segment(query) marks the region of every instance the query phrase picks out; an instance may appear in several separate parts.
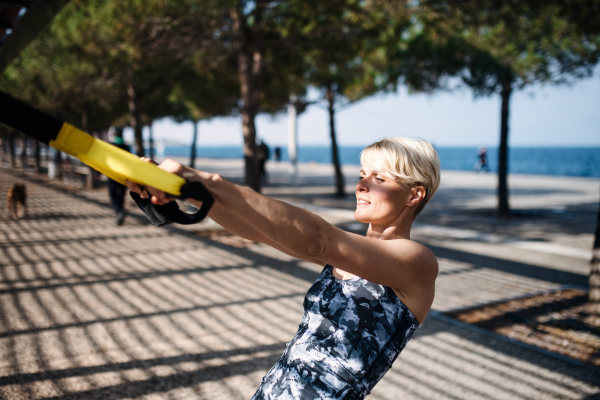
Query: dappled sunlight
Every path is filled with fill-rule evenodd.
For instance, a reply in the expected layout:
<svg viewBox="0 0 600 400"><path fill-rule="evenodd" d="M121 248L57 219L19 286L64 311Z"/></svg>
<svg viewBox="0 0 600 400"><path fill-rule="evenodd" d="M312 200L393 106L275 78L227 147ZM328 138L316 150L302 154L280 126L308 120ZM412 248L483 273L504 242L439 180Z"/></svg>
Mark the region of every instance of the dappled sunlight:
<svg viewBox="0 0 600 400"><path fill-rule="evenodd" d="M239 399L251 397L267 370L272 366L294 334L301 320L304 294L321 269L255 244L235 248L175 227L154 229L135 216L122 227L115 227L111 210L100 196L80 196L28 182L32 199L32 215L40 215L40 195L59 208L46 218L1 222L0 226L0 396L8 398L94 399L157 398ZM369 398L378 399L441 399L464 398L474 399L579 398L597 391L585 368L563 363L446 321L435 312L459 309L557 287L566 278L576 279L578 274L459 250L453 242L422 234L423 241L435 243L432 248L439 258L440 268L433 311ZM0 190L14 179L11 175L0 172ZM325 210L340 218L346 214Z"/></svg>

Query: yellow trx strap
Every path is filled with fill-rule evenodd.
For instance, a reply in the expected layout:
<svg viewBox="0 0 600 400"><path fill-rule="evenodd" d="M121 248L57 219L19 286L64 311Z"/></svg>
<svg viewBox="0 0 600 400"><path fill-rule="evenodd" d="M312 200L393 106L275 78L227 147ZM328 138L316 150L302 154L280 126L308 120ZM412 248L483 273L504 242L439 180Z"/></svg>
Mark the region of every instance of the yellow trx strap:
<svg viewBox="0 0 600 400"><path fill-rule="evenodd" d="M65 122L56 138L49 141L51 146L77 158L86 164L114 180L124 184L126 179L142 185L149 185L175 196L181 196L180 188L186 181L181 177L162 170L153 164L140 160L137 156L90 135Z"/></svg>

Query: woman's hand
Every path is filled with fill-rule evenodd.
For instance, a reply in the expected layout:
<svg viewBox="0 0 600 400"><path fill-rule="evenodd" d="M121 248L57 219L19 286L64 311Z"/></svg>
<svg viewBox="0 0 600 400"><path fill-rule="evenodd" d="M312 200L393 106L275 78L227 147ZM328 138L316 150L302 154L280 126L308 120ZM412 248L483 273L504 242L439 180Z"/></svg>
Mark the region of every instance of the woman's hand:
<svg viewBox="0 0 600 400"><path fill-rule="evenodd" d="M170 195L158 189L148 186L144 187L132 181L126 180L126 184L131 191L139 194L141 198L146 199L150 198L151 202L156 205L164 205L175 199ZM184 177L187 181L192 181L200 179L197 174L198 172L179 163L169 159L165 160L159 165L148 157L141 157L141 160L155 164L161 169L174 174Z"/></svg>

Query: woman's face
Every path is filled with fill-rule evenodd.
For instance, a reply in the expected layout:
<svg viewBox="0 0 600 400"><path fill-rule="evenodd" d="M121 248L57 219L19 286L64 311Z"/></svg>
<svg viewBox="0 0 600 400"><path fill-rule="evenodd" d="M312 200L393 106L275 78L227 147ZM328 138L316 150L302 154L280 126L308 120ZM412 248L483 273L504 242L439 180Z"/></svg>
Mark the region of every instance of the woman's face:
<svg viewBox="0 0 600 400"><path fill-rule="evenodd" d="M381 172L371 167L363 165L360 172L360 180L356 187L357 207L354 216L357 221L374 225L387 225L397 218L405 207L406 202L411 198L412 192L411 186L398 182L385 172Z"/></svg>

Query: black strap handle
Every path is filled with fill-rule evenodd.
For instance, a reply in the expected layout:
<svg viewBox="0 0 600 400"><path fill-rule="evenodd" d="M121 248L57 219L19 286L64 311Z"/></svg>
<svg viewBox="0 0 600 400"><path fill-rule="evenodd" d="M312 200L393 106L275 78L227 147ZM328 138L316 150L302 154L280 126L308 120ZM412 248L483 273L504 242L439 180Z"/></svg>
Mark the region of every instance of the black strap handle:
<svg viewBox="0 0 600 400"><path fill-rule="evenodd" d="M0 92L0 122L1 122L42 142L48 144L57 137L63 124L63 122L47 114L37 110L25 103L1 91Z"/></svg>
<svg viewBox="0 0 600 400"><path fill-rule="evenodd" d="M181 211L176 201L172 201L164 205L155 205L151 203L150 199L142 199L139 194L132 192L129 193L138 206L146 215L152 224L156 226L163 226L174 222L175 223L186 225L198 223L206 217L211 208L214 203L214 198L202 183L196 181L194 182L186 182L180 189L181 194L178 198L183 199L191 198L202 202L200 209L194 214L189 214Z"/></svg>

